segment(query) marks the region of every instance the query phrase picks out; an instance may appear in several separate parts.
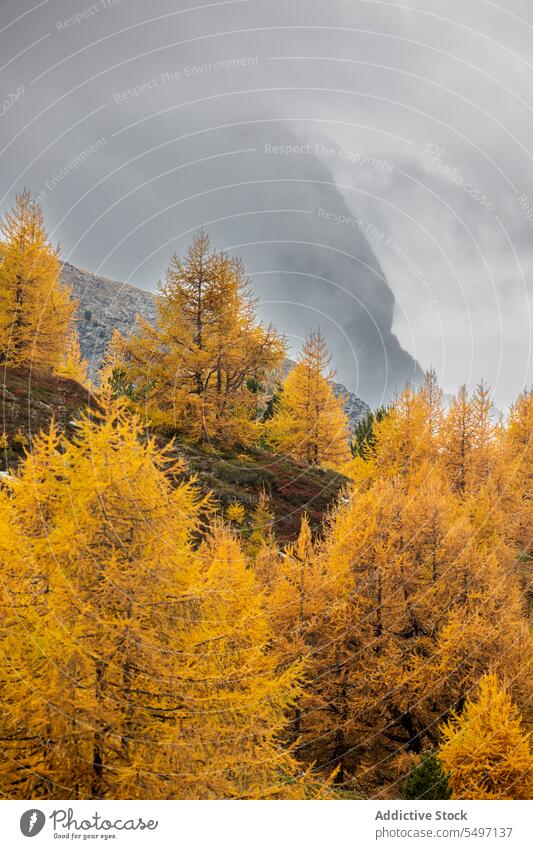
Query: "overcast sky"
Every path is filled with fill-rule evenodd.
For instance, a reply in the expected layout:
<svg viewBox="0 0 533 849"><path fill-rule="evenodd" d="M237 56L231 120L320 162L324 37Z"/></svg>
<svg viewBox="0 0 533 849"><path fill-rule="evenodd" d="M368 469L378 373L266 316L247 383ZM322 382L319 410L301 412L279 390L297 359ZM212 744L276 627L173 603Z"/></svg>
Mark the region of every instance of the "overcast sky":
<svg viewBox="0 0 533 849"><path fill-rule="evenodd" d="M203 3L196 0L78 0L2 0L0 7L0 208L5 209L24 185L40 196L50 232L61 244L64 260L152 290L173 251L182 251L195 228L206 223L215 244L242 253L261 302L261 316L274 320L296 350L307 327L321 324L329 339L340 379L374 405L387 398L400 382L434 364L447 393L466 381L471 387L483 377L491 384L497 404L504 408L531 379L531 290L533 227L533 9L530 0L254 0Z"/></svg>

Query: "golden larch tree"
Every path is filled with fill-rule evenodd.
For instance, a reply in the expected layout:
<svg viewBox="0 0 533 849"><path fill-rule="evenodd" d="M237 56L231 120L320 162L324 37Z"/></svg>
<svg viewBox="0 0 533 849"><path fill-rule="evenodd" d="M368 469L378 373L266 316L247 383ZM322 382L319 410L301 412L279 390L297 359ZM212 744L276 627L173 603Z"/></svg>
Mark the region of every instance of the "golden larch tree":
<svg viewBox="0 0 533 849"><path fill-rule="evenodd" d="M296 746L296 753L303 760L320 768L325 776L335 773L335 781L340 784L347 777L346 760L351 741L349 726L353 719L350 709L350 695L347 685L349 674L356 661L356 643L350 640L357 621L357 610L353 596L353 583L349 567L345 561L327 558L320 542L313 542L308 519L304 516L297 541L285 549L272 565L269 608L275 636L275 646L283 663L289 667L299 659L303 662L301 695L296 703L288 733L290 742Z"/></svg>
<svg viewBox="0 0 533 849"><path fill-rule="evenodd" d="M429 370L421 387L417 390L408 384L398 394L394 402L384 415L378 417L373 421L371 442L342 469L345 473L361 484L385 477L392 478L398 475L406 477L417 470L419 466L429 460L436 462L439 453L438 442L438 435L442 418L442 394L438 387L434 370Z"/></svg>
<svg viewBox="0 0 533 849"><path fill-rule="evenodd" d="M67 337L63 354L58 364L55 369L55 373L59 376L68 378L77 382L86 388L90 388L90 383L88 375L88 366L87 362L82 356L79 341L79 337L75 328L72 328Z"/></svg>
<svg viewBox="0 0 533 849"><path fill-rule="evenodd" d="M260 492L259 497L250 517L250 531L248 539L246 541L246 550L250 557L257 561L257 559L265 549L268 549L275 544L274 539L274 525L275 517L272 511L269 497L264 488Z"/></svg>
<svg viewBox="0 0 533 849"><path fill-rule="evenodd" d="M76 303L70 298L70 290L61 284L61 269L58 249L53 248L46 233L41 207L28 191L17 196L13 210L6 214L0 225L0 354L4 361L11 365L31 363L38 367L55 367L63 357Z"/></svg>
<svg viewBox="0 0 533 849"><path fill-rule="evenodd" d="M387 763L400 751L416 754L437 744L436 724L442 715L462 703L470 689L490 668L514 678L513 691L520 704L528 703L524 667L532 656L525 604L499 503L498 488L502 485L492 458L487 467L485 448L492 452L493 435L474 427L464 490L456 486L456 467L440 461L449 439L455 439L442 422L438 392L432 391L435 401L428 404L426 385L417 392L407 388L388 415L377 424L367 460L362 459L353 490L346 495L333 517L318 553L326 598L314 607L313 645L308 672L312 697L319 698L322 706L312 710L302 723L302 733L308 735L313 759L324 770L334 763L346 782L355 782L363 792L373 792L378 778L374 764ZM330 583L336 587L334 599L327 596Z"/></svg>
<svg viewBox="0 0 533 849"><path fill-rule="evenodd" d="M488 674L481 679L476 698L468 698L461 714L455 715L442 728L443 741L439 753L439 758L449 774L448 779L454 799L515 799L530 800L533 795L533 754L531 750L529 735L524 728L519 712L506 689L500 686L496 675Z"/></svg>
<svg viewBox="0 0 533 849"><path fill-rule="evenodd" d="M281 665L275 651L263 593L236 540L225 528L215 524L200 548L193 545L210 504L199 496L193 483L172 480L184 470L172 463L172 448L162 449L145 437L138 418L130 416L123 401L100 397L100 408L78 422L76 439L70 443L53 428L34 442L33 451L0 494L0 550L2 627L0 641L2 655L0 735L4 742L0 781L3 794L19 798L243 798L298 797L320 789L320 782L311 782L279 742L287 714L298 695L299 668Z"/></svg>
<svg viewBox="0 0 533 849"><path fill-rule="evenodd" d="M166 279L159 287L156 327L140 320L138 330L123 346L125 374L139 401L153 422L182 433L191 440L212 442L218 445L249 444L257 437L257 398L254 388L284 359L285 343L272 326L266 326L256 319L256 305L241 261L223 252L211 251L207 234L200 232L194 239L184 258L173 255L167 271Z"/></svg>
<svg viewBox="0 0 533 849"><path fill-rule="evenodd" d="M336 397L331 382L335 374L329 368L331 357L328 352L325 340L319 329L309 333L297 362L285 380L272 417L266 424L267 438L276 451L289 454L295 458L313 465L329 465L340 466L350 458L348 420L343 408L342 399Z"/></svg>
<svg viewBox="0 0 533 849"><path fill-rule="evenodd" d="M474 490L486 479L492 468L495 459L494 448L495 427L491 419L491 411L492 403L487 385L481 382L473 393L469 394L466 386L462 386L451 402L442 426L443 435L442 456L452 487L461 494Z"/></svg>
<svg viewBox="0 0 533 849"><path fill-rule="evenodd" d="M531 495L533 488L533 390L528 390L521 394L511 408L507 427L499 429L498 439L501 455L498 502L509 541L515 549L523 587L531 610L533 602L533 502Z"/></svg>

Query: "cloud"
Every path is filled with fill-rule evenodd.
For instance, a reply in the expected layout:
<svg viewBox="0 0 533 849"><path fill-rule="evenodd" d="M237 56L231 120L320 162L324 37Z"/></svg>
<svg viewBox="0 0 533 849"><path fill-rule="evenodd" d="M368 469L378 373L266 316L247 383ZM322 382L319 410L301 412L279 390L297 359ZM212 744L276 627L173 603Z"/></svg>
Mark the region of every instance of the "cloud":
<svg viewBox="0 0 533 849"><path fill-rule="evenodd" d="M72 4L62 0L44 5L8 26L31 6L6 0L1 13L4 97L24 86L24 93L3 116L2 191L5 205L24 184L38 192L77 155L102 137L107 141L43 199L44 209L68 260L150 288L163 271L171 251L183 248L193 228L208 220L216 243L238 246L251 271L263 314L282 326L295 342L319 315L333 347L339 378L376 404L420 366L435 365L447 392L484 377L492 384L498 404L505 405L530 381L532 231L525 204L533 203L531 66L533 17L527 0L509 0L504 8L484 0L432 0L422 3L339 0L279 0L210 4L99 0L97 11L62 30L57 23L73 14ZM266 143L312 145L313 153L287 156L263 154ZM441 150L442 167L425 153L429 144ZM320 207L338 214L338 219L318 217ZM337 223L343 218L355 218L360 227ZM480 195L491 200L493 211L479 202Z"/></svg>

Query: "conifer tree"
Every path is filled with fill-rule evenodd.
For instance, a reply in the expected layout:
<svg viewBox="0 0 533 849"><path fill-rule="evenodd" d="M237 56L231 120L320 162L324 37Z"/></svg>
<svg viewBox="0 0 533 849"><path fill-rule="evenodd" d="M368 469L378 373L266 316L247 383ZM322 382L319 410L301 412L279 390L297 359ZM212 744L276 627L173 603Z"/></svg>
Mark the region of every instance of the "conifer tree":
<svg viewBox="0 0 533 849"><path fill-rule="evenodd" d="M68 288L63 286L60 281L59 251L51 246L44 225L41 208L29 192L25 191L17 196L12 212L6 214L0 225L0 357L10 365L32 363L39 367L56 367L62 358L75 307Z"/></svg>
<svg viewBox="0 0 533 849"><path fill-rule="evenodd" d="M350 459L348 421L343 409L342 400L335 397L331 383L334 373L328 370L331 358L327 350L325 339L318 329L309 333L295 367L291 371L285 381L273 415L266 423L267 437L276 451L285 453L313 465L341 465Z"/></svg>
<svg viewBox="0 0 533 849"><path fill-rule="evenodd" d="M455 715L442 728L443 742L438 755L449 775L449 781L454 799L531 799L533 794L533 756L528 735L523 726L519 712L505 689L499 686L497 677L490 673L480 680L477 699L468 698L461 715Z"/></svg>
<svg viewBox="0 0 533 849"><path fill-rule="evenodd" d="M518 567L524 592L531 608L533 604L533 578L531 566L533 559L533 501L530 496L533 489L533 391L529 390L521 394L511 409L507 427L498 429L498 442L501 453L500 458L500 470L501 476L497 482L497 502L500 506L507 539L514 548L518 559Z"/></svg>
<svg viewBox="0 0 533 849"><path fill-rule="evenodd" d="M192 545L209 504L199 498L193 483L171 482L180 467L171 467L171 452L144 438L139 420L129 415L124 402L100 397L101 411L79 420L75 442L69 442L53 428L38 439L18 474L0 492L0 550L2 627L0 631L2 711L0 729L4 750L0 771L2 793L17 798L244 798L297 797L318 790L279 743L288 710L298 695L299 666L282 666L275 652L263 594L233 535L216 524L199 550Z"/></svg>
<svg viewBox="0 0 533 849"><path fill-rule="evenodd" d="M208 235L201 231L194 239L184 259L172 256L164 284L160 284L156 327L139 320L139 331L124 343L124 361L126 377L154 423L176 430L195 441L207 441L221 445L250 444L257 436L257 398L250 386L259 382L284 359L285 344L273 328L257 321L255 304L241 261L223 252L211 252Z"/></svg>
<svg viewBox="0 0 533 849"><path fill-rule="evenodd" d="M335 575L343 575L333 601L327 597L317 605L318 617L314 625L315 642L308 672L309 680L321 682L312 692L322 700L322 709L313 710L302 728L314 742L313 758L323 769L335 762L348 781L367 782L367 790L376 779L372 764L378 764L394 750L420 753L427 744L436 745L435 725L443 713L462 703L470 688L491 668L515 678L514 692L522 705L527 699L524 669L532 655L525 608L497 496L492 434L474 427L464 491L456 486L456 469L452 466L450 487L449 468L440 458L454 435L438 422L431 428L426 386L417 393L406 389L389 415L375 426L375 443L360 464L354 489L335 512L320 553L324 592ZM490 464L481 463L488 445ZM433 409L439 411L438 393Z"/></svg>
<svg viewBox="0 0 533 849"><path fill-rule="evenodd" d="M451 791L448 784L448 778L435 750L431 750L423 755L420 761L408 776L402 787L402 795L404 799L414 800L425 799L423 800L433 799L443 800L451 798Z"/></svg>
<svg viewBox="0 0 533 849"><path fill-rule="evenodd" d="M268 548L274 543L274 534L273 529L274 519L274 515L271 510L269 497L264 489L261 490L257 503L251 515L251 528L249 538L246 547L247 551L251 557L256 559L261 553L263 549Z"/></svg>
<svg viewBox="0 0 533 849"><path fill-rule="evenodd" d="M279 638L284 644L283 654L287 661L289 653L292 662L306 654L307 648L306 635L310 628L310 622L316 613L316 597L317 583L320 579L308 518L304 515L297 541L284 550L283 557L277 561L271 597L271 613L274 623L274 630L279 634Z"/></svg>
<svg viewBox="0 0 533 849"><path fill-rule="evenodd" d="M461 387L451 403L443 424L443 460L453 488L462 495L469 489L473 490L485 480L493 466L494 456L494 427L490 419L491 403L488 387L482 381L473 394L469 395L466 385Z"/></svg>
<svg viewBox="0 0 533 849"><path fill-rule="evenodd" d="M366 448L361 452L356 452L352 461L346 464L343 470L347 475L355 479L359 484L368 483L379 478L400 475L406 478L421 465L429 459L436 460L437 448L436 434L441 416L441 395L439 395L434 371L430 370L426 373L425 381L419 391L407 384L399 394L390 409L376 419L372 426L372 436Z"/></svg>
<svg viewBox="0 0 533 849"><path fill-rule="evenodd" d="M387 415L390 410L386 407L382 406L375 411L370 411L356 423L351 444L352 453L355 458L357 456L365 459L375 444L374 427L375 423L379 423Z"/></svg>
<svg viewBox="0 0 533 849"><path fill-rule="evenodd" d="M276 648L285 664L289 666L298 659L303 659L303 690L295 707L289 732L289 740L294 743L300 758L321 768L326 776L335 773L335 781L340 784L347 777L345 756L349 746L349 725L352 720L347 679L357 645L349 640L358 610L353 602L353 583L348 565L343 561L326 558L321 544L313 543L308 519L304 516L297 542L287 547L274 564L269 605Z"/></svg>
<svg viewBox="0 0 533 849"><path fill-rule="evenodd" d="M88 366L86 360L83 359L81 352L78 335L75 329L72 329L67 336L65 347L62 357L58 365L55 369L55 373L59 376L71 379L79 383L87 388L91 385L88 376Z"/></svg>
<svg viewBox="0 0 533 849"><path fill-rule="evenodd" d="M126 340L120 331L115 328L112 333L111 339L108 345L97 374L97 384L103 393L109 393L114 397L129 401L130 408L135 409L135 403L141 406L150 388L150 384L145 385L143 393L137 392L128 375L125 352Z"/></svg>
<svg viewBox="0 0 533 849"><path fill-rule="evenodd" d="M429 442L429 455L433 460L437 454L438 443L444 417L443 404L443 394L438 381L437 374L434 368L430 368L426 372L424 380L420 388L420 393L425 409Z"/></svg>
<svg viewBox="0 0 533 849"><path fill-rule="evenodd" d="M301 661L297 657L292 665L281 665L278 652L272 649L274 635L266 615L265 600L234 536L221 526L215 524L210 535L199 551L208 580L210 591L203 610L211 629L201 644L203 651L197 675L197 687L192 697L198 707L207 706L208 727L203 732L198 716L190 724L190 737L197 752L202 745L212 752L212 760L204 762L202 780L206 788L200 793L217 798L267 798L271 797L298 798L306 791L306 780L298 779L298 770L290 754L281 745L288 714L298 695L297 679L301 673Z"/></svg>

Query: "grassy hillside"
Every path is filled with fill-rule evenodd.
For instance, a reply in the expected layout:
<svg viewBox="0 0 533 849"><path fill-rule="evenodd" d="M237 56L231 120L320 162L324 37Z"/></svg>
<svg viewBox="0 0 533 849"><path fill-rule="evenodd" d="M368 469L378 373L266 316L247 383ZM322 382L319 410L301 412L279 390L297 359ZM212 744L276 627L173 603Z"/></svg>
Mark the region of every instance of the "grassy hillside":
<svg viewBox="0 0 533 849"><path fill-rule="evenodd" d="M192 446L177 440L175 444L175 453L186 461L187 473L196 475L200 488L206 492L211 491L223 511L233 502L242 503L248 517L254 509L263 490L270 496L270 508L274 515L274 533L281 542L293 540L297 535L302 515L306 512L314 530L318 532L325 517L347 481L343 476L331 471L298 463L290 459L257 451L216 453L198 446ZM57 377L49 372L39 372L21 368L6 368L2 373L1 399L2 433L2 449L0 453L0 470L5 471L15 468L31 445L32 439L42 430L48 429L52 418L62 431L71 436L75 430L75 420L91 401L88 391L72 380Z"/></svg>
<svg viewBox="0 0 533 849"><path fill-rule="evenodd" d="M9 368L4 367L1 372L1 384L0 405L1 425L0 432L2 449L0 453L0 469L4 471L16 465L24 454L25 449L29 449L33 438L43 430L47 430L52 419L62 431L72 434L73 428L72 421L90 401L87 390L74 381L56 376L48 371L35 371L25 367Z"/></svg>
<svg viewBox="0 0 533 849"><path fill-rule="evenodd" d="M294 540L298 534L301 519L305 512L314 531L318 532L327 514L347 482L344 476L332 471L299 463L289 458L260 452L248 452L240 454L207 452L198 447L177 443L176 454L185 458L188 470L197 476L201 488L205 491L211 491L224 510L233 502L239 502L245 509L248 517L254 509L263 490L269 497L271 511L274 515L273 529L278 541L287 542Z"/></svg>

